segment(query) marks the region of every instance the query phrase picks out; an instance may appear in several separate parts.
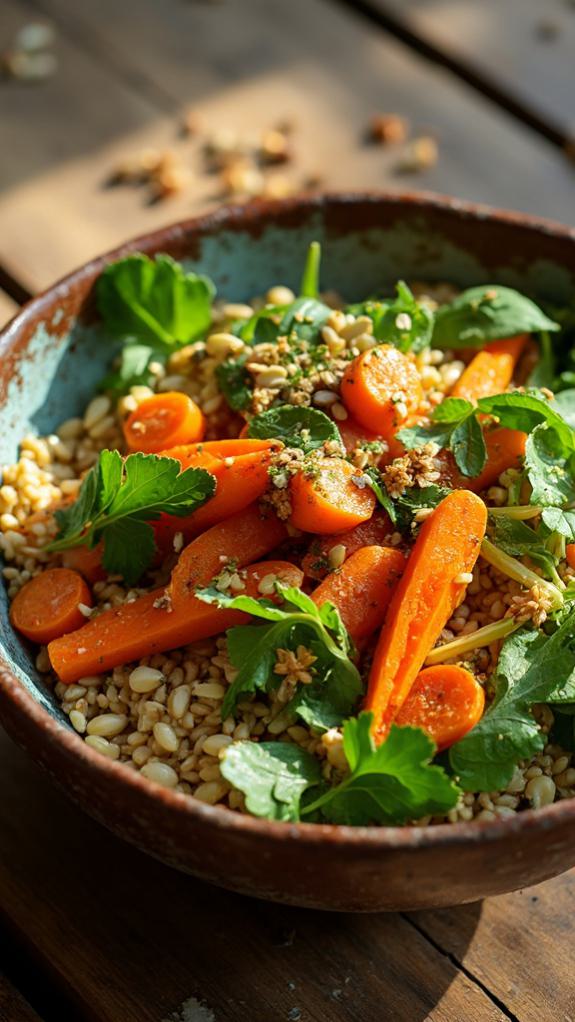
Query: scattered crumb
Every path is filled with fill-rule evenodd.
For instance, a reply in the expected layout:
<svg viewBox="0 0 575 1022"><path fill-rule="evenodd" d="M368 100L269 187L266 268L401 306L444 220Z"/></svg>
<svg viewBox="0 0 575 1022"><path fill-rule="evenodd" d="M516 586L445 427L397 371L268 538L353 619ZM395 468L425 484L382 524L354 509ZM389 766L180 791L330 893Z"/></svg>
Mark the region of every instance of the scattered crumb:
<svg viewBox="0 0 575 1022"><path fill-rule="evenodd" d="M179 1009L162 1022L216 1022L216 1018L213 1012L204 1003L199 1001L194 997L190 997L183 1003Z"/></svg>
<svg viewBox="0 0 575 1022"><path fill-rule="evenodd" d="M369 128L369 137L372 142L383 145L402 143L408 138L409 125L406 119L396 114L389 113L387 114L378 114L372 117Z"/></svg>
<svg viewBox="0 0 575 1022"><path fill-rule="evenodd" d="M436 140L430 136L421 136L414 139L408 144L398 165L398 170L406 173L417 172L431 168L438 162L439 150Z"/></svg>

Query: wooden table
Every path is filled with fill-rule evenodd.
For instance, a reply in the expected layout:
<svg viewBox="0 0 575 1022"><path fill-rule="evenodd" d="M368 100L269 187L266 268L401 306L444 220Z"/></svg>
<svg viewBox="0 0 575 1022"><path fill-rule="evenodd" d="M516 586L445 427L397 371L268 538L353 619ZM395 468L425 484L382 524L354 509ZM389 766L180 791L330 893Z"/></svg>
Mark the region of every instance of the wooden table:
<svg viewBox="0 0 575 1022"><path fill-rule="evenodd" d="M573 135L575 6L561 0L311 0L97 0L1 0L0 47L8 48L14 32L30 21L47 20L56 28L57 74L38 85L18 81L0 81L0 317L5 320L22 301L85 259L136 233L206 208L216 197L215 179L203 169L200 140L177 138L181 112L193 106L210 132L226 128L258 134L284 117L294 119L296 162L287 172L299 180L319 172L328 187L426 188L575 221L575 169L563 152ZM0 737L0 1022L228 1022L313 1022L469 1022L575 1022L571 938L575 893L575 873L536 888L463 908L394 916L333 916L258 903L211 888L169 870L121 843L72 807L5 737ZM113 168L143 148L175 148L192 168L193 186L165 203L147 204L141 189L105 187ZM393 112L409 118L413 135L433 135L439 147L438 164L410 178L398 172L398 149L364 144L365 130L372 113Z"/></svg>

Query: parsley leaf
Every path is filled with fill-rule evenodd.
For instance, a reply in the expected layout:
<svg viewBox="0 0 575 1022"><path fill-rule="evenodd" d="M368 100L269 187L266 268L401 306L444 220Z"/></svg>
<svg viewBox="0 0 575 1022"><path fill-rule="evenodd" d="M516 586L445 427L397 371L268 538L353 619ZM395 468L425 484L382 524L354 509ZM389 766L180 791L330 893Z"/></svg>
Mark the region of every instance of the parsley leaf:
<svg viewBox="0 0 575 1022"><path fill-rule="evenodd" d="M202 335L211 324L211 305L216 290L208 278L185 272L184 267L167 255L157 255L153 260L139 252L107 265L99 278L96 287L98 307L107 328L118 336L134 336L140 341L171 346L176 342L187 343Z"/></svg>
<svg viewBox="0 0 575 1022"><path fill-rule="evenodd" d="M281 678L274 671L277 649L297 650L300 644L311 650L317 658L311 673L316 675L311 684L297 686L300 690L289 705L306 721L324 729L340 724L352 711L363 689L358 670L349 658L351 643L337 610L329 601L319 607L299 589L278 585L277 590L284 604L279 606L266 599L222 593L213 588L200 589L195 593L199 599L225 608L241 610L255 617L265 619L269 624L241 626L227 630L228 652L231 662L239 671L226 693L222 708L223 717L232 713L242 695L261 689L267 691L279 686Z"/></svg>
<svg viewBox="0 0 575 1022"><path fill-rule="evenodd" d="M499 285L483 285L465 290L450 303L442 306L436 311L432 342L434 347L444 348L461 347L481 347L487 342L513 336L522 333L536 333L542 331L556 331L560 329L559 324L548 318L534 302L513 289Z"/></svg>
<svg viewBox="0 0 575 1022"><path fill-rule="evenodd" d="M300 815L299 810L301 796L306 789L321 782L320 762L310 754L294 745L278 742L262 742L242 741L229 746L221 763L221 774L236 788L245 793L247 810L256 816L285 821L297 821Z"/></svg>
<svg viewBox="0 0 575 1022"><path fill-rule="evenodd" d="M341 446L341 436L336 424L324 413L316 409L287 405L283 405L268 410L254 417L249 423L247 433L248 437L262 439L279 439L288 447L301 449L307 453L320 448L328 441L337 441Z"/></svg>
<svg viewBox="0 0 575 1022"><path fill-rule="evenodd" d="M552 636L526 626L507 638L501 651L496 674L496 695L492 704L478 723L465 737L451 747L449 759L452 768L463 788L468 791L492 791L504 787L511 778L515 765L522 759L528 759L543 748L547 740L532 716L531 709L535 703L567 703L575 701L575 610L571 610Z"/></svg>
<svg viewBox="0 0 575 1022"><path fill-rule="evenodd" d="M357 718L346 721L343 731L344 749L351 773L338 786L329 789L312 802L303 806L302 815L319 810L324 818L334 823L355 825L384 824L398 824L425 814L446 812L456 804L460 791L441 767L429 765L436 747L424 732L417 728L392 726L386 740L376 748L371 733L373 714L364 712Z"/></svg>
<svg viewBox="0 0 575 1022"><path fill-rule="evenodd" d="M215 478L203 469L189 468L182 472L180 463L174 459L139 453L131 454L124 460L117 451L104 450L100 454L98 463L90 469L81 486L77 500L70 507L54 512L59 529L57 538L45 548L53 553L82 544L94 547L103 537L104 545L103 564L108 572L121 574L129 585L135 583L153 559L155 548L153 530L148 523L158 519L164 513L180 517L189 515L215 492Z"/></svg>

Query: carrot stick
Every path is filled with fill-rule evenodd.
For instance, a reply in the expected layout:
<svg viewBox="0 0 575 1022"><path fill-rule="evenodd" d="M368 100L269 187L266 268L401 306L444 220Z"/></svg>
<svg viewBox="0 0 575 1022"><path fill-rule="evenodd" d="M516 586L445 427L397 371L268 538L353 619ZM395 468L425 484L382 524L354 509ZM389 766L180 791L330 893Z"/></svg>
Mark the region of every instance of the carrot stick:
<svg viewBox="0 0 575 1022"><path fill-rule="evenodd" d="M466 477L458 470L451 452L442 451L437 456L441 463L443 480L454 488L466 488L478 493L497 483L499 476L505 471L512 468L520 468L524 457L527 435L520 431L502 427L497 427L493 429L484 429L484 436L487 453L487 459L484 467L479 475L473 478Z"/></svg>
<svg viewBox="0 0 575 1022"><path fill-rule="evenodd" d="M123 424L123 431L129 451L142 451L148 453L157 453L166 448L201 440L205 431L205 420L202 412L192 399L182 392L174 391L156 394L144 400L129 416Z"/></svg>
<svg viewBox="0 0 575 1022"><path fill-rule="evenodd" d="M103 547L103 543L99 542L95 547L91 549L85 545L72 548L63 552L62 559L63 566L72 570L79 572L86 580L92 584L95 582L104 580L107 576L102 564Z"/></svg>
<svg viewBox="0 0 575 1022"><path fill-rule="evenodd" d="M343 562L362 547L371 546L386 546L393 529L389 516L384 512L376 511L372 518L351 529L325 537L315 537L302 561L302 567L306 576L313 579L322 580L335 567L340 567ZM333 550L344 558L336 564L330 565L330 554Z"/></svg>
<svg viewBox="0 0 575 1022"><path fill-rule="evenodd" d="M224 632L228 628L249 621L249 616L242 612L217 608L200 601L190 592L186 600L178 607L163 607L165 590L157 589L132 602L106 611L88 622L77 631L51 642L48 648L51 663L61 681L68 684L82 677L106 672L117 666ZM243 595L259 596L258 585L264 576L272 574L287 585L300 586L303 577L300 570L288 562L274 560L252 565L245 571Z"/></svg>
<svg viewBox="0 0 575 1022"><path fill-rule="evenodd" d="M347 410L367 429L378 432L387 440L392 437L398 427L405 425L407 418L416 411L422 400L423 392L416 367L405 355L390 345L379 345L360 354L349 363L344 373L341 385L341 396Z"/></svg>
<svg viewBox="0 0 575 1022"><path fill-rule="evenodd" d="M86 619L79 608L79 604L92 605L91 593L83 578L77 572L64 568L51 568L34 577L20 589L13 601L10 610L10 619L14 628L33 641L39 643L47 643L54 639L80 628Z"/></svg>
<svg viewBox="0 0 575 1022"><path fill-rule="evenodd" d="M424 522L412 550L403 575L390 604L375 652L369 679L366 708L374 712L376 737L381 740L406 699L427 655L464 594L467 583L465 579L477 560L486 527L487 509L482 500L469 490L455 490L444 499Z"/></svg>
<svg viewBox="0 0 575 1022"><path fill-rule="evenodd" d="M312 593L312 599L319 607L326 601L331 601L338 609L352 640L360 646L382 623L392 595L405 567L405 558L398 549L371 545L356 550L340 569L326 578Z"/></svg>
<svg viewBox="0 0 575 1022"><path fill-rule="evenodd" d="M528 339L527 333L510 338L491 342L473 358L455 384L451 392L451 396L465 399L475 404L480 398L500 393L506 390L513 378L514 370Z"/></svg>
<svg viewBox="0 0 575 1022"><path fill-rule="evenodd" d="M262 496L269 484L269 469L272 451L278 447L276 442L256 440L230 440L178 447L161 452L165 456L173 457L180 461L182 468L197 467L204 468L216 477L216 491L208 501L189 516L181 518L164 515L154 524L156 543L160 550L170 550L174 535L179 531L188 539L230 516L237 513Z"/></svg>
<svg viewBox="0 0 575 1022"><path fill-rule="evenodd" d="M189 601L190 595L197 586L205 584L231 562L237 567L242 567L269 553L285 539L287 532L285 525L271 512L266 517L255 503L247 508L208 529L184 548L173 571L168 590L173 607L177 608Z"/></svg>
<svg viewBox="0 0 575 1022"><path fill-rule="evenodd" d="M575 544L568 544L566 547L566 557L568 565L575 570Z"/></svg>
<svg viewBox="0 0 575 1022"><path fill-rule="evenodd" d="M438 751L445 749L460 739L479 722L483 713L485 698L484 691L471 672L459 666L443 664L426 668L419 673L407 698L394 720L397 725L421 727L435 743Z"/></svg>
<svg viewBox="0 0 575 1022"><path fill-rule="evenodd" d="M303 472L296 473L290 480L291 522L295 527L308 532L323 534L333 534L351 528L372 516L377 501L369 485L361 486L354 481L361 473L342 458L321 458L314 462L314 475L309 477Z"/></svg>

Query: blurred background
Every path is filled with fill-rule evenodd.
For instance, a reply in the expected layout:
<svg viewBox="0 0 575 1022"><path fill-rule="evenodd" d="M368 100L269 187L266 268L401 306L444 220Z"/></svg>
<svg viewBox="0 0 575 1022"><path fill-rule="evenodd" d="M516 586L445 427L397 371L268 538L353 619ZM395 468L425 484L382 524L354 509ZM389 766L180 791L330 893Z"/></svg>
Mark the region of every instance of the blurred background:
<svg viewBox="0 0 575 1022"><path fill-rule="evenodd" d="M327 188L432 190L575 222L575 61L575 2L567 0L111 0L2 0L0 7L0 285L4 312L91 256L158 225L195 214L220 201L275 197Z"/></svg>

